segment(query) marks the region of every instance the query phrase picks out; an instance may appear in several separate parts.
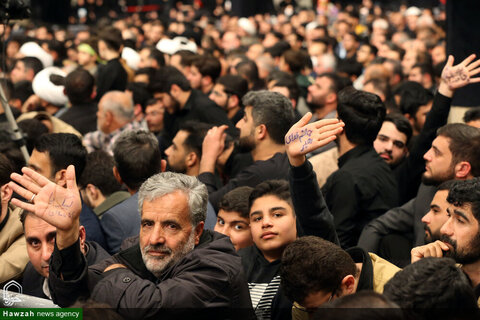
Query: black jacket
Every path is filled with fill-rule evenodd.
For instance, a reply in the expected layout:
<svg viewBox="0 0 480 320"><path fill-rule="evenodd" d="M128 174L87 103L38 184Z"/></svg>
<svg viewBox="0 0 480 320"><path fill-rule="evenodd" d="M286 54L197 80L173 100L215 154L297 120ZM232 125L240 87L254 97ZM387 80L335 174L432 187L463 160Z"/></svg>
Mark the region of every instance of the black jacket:
<svg viewBox="0 0 480 320"><path fill-rule="evenodd" d="M329 176L322 190L328 207L334 218L335 226L342 248L348 248L356 245L361 232L366 224L390 209L398 205L398 192L396 180L390 168L371 146L360 145L341 156L338 161L339 169Z"/></svg>
<svg viewBox="0 0 480 320"><path fill-rule="evenodd" d="M139 245L135 245L94 266L87 268L84 260L74 245L61 251L56 246L52 256L49 282L54 302L61 306L69 306L80 296L89 296L95 301L107 303L125 318L137 319L166 317L167 318L191 316L203 312L203 308L216 309L212 317L220 319L229 318L247 319L251 317L251 302L246 281L241 266L241 261L229 239L223 235L204 230L199 245L176 263L164 271L161 277L157 278L147 270L143 262ZM128 267L102 272L106 267L118 262Z"/></svg>
<svg viewBox="0 0 480 320"><path fill-rule="evenodd" d="M124 68L119 59L120 58L116 58L108 61L106 65L99 65L96 86L97 84L97 94L96 99L98 102L106 92L115 90L122 91L126 89L128 77L127 73Z"/></svg>
<svg viewBox="0 0 480 320"><path fill-rule="evenodd" d="M97 131L97 118L96 114L97 110L97 104L93 102L89 103L85 103L81 104L73 105L64 112L59 118L72 126L83 135L89 132Z"/></svg>

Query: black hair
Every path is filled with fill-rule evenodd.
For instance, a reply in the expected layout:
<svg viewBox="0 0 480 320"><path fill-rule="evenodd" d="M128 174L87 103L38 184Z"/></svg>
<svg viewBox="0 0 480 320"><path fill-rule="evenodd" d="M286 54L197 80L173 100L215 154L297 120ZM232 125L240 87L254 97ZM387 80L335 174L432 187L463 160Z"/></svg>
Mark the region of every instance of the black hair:
<svg viewBox="0 0 480 320"><path fill-rule="evenodd" d="M400 86L396 91L395 94L400 94L400 108L403 114L408 114L413 117L415 116L421 106L428 104L429 102L433 100L433 95L420 84L416 82L411 81L407 81Z"/></svg>
<svg viewBox="0 0 480 320"><path fill-rule="evenodd" d="M252 116L255 126L262 124L264 124L272 141L278 144L284 144L284 137L290 128L294 123L295 116L291 102L286 97L279 93L263 90L259 91L252 91L246 94L243 98L243 106L252 106Z"/></svg>
<svg viewBox="0 0 480 320"><path fill-rule="evenodd" d="M92 95L94 89L95 83L95 79L89 72L82 68L78 68L67 75L65 79L65 92L70 102L74 105L78 104L87 103L93 100Z"/></svg>
<svg viewBox="0 0 480 320"><path fill-rule="evenodd" d="M98 39L103 41L109 49L115 51L120 52L120 48L121 49L123 44L123 40L122 35L120 30L116 28L111 26L107 26L102 30L101 31L98 36Z"/></svg>
<svg viewBox="0 0 480 320"><path fill-rule="evenodd" d="M43 134L49 134L48 129L40 120L33 118L29 119L25 119L18 122L18 126L21 130L24 138L26 142L26 147L30 155L32 152L34 147L35 141L39 139Z"/></svg>
<svg viewBox="0 0 480 320"><path fill-rule="evenodd" d="M87 152L80 138L74 134L66 133L50 133L42 135L34 144L34 147L38 152L47 153L51 163L52 169L51 176L55 175L56 172L65 169L70 165L75 165L75 173L76 177L81 177L85 166Z"/></svg>
<svg viewBox="0 0 480 320"><path fill-rule="evenodd" d="M384 120L386 113L386 109L383 103L377 95L363 91L359 91L350 86L341 90L338 94L338 104L337 108L338 116L345 124L344 131L348 140L352 143L359 145L370 145L375 140Z"/></svg>
<svg viewBox="0 0 480 320"><path fill-rule="evenodd" d="M480 120L480 107L474 107L476 108L471 108L464 114L463 121L467 123L473 121Z"/></svg>
<svg viewBox="0 0 480 320"><path fill-rule="evenodd" d="M477 177L469 180L458 181L452 186L447 197L447 201L455 206L461 206L466 203L471 204L471 209L474 216L478 223L480 220L480 178Z"/></svg>
<svg viewBox="0 0 480 320"><path fill-rule="evenodd" d="M209 76L212 80L214 83L220 75L221 71L221 66L220 61L216 58L212 56L199 56L198 58L193 61L192 66L195 66L199 71L202 76L202 77Z"/></svg>
<svg viewBox="0 0 480 320"><path fill-rule="evenodd" d="M124 131L116 141L113 148L115 165L122 180L130 190L138 190L143 182L153 175L161 171L161 155L157 139L153 134L142 130L136 131Z"/></svg>
<svg viewBox="0 0 480 320"><path fill-rule="evenodd" d="M24 66L26 70L33 70L33 71L35 75L43 69L44 67L42 63L38 58L34 57L27 56L27 57L20 58L17 62L19 61L23 62Z"/></svg>
<svg viewBox="0 0 480 320"><path fill-rule="evenodd" d="M220 201L218 205L219 210L223 210L227 212L235 212L239 213L242 218L249 219L249 197L254 188L247 186L242 186L244 187L239 187L232 190L225 194Z"/></svg>
<svg viewBox="0 0 480 320"><path fill-rule="evenodd" d="M406 141L406 145L409 142L413 132L412 127L410 123L403 115L396 113L391 113L386 115L384 122L388 121L393 123L395 126L397 130L406 135L407 140Z"/></svg>
<svg viewBox="0 0 480 320"><path fill-rule="evenodd" d="M294 74L299 74L307 65L306 61L310 58L307 53L303 50L296 50L290 49L285 51L282 55L285 61L285 62L289 67L290 71Z"/></svg>
<svg viewBox="0 0 480 320"><path fill-rule="evenodd" d="M471 166L471 174L474 176L480 176L480 129L460 123L451 123L453 124L448 124L442 127L437 130L437 135L445 137L449 139L449 149L452 154L452 165L466 160Z"/></svg>
<svg viewBox="0 0 480 320"><path fill-rule="evenodd" d="M288 89L289 93L289 99L293 99L294 101L298 101L300 94L300 89L296 80L292 75L291 77L287 77L281 78L275 82L274 87L285 87Z"/></svg>
<svg viewBox="0 0 480 320"><path fill-rule="evenodd" d="M115 178L113 174L114 160L112 156L102 150L97 150L88 154L86 158L86 165L82 175L78 181L79 188L85 188L88 184L92 184L100 190L105 197L107 197L113 193L121 190L121 186Z"/></svg>
<svg viewBox="0 0 480 320"><path fill-rule="evenodd" d="M144 83L134 82L132 82L127 84L127 90L131 91L133 95L133 101L134 105L135 105L139 104L142 109L143 114L144 113L147 105L147 103L151 98L152 100L152 95L148 89L148 85Z"/></svg>
<svg viewBox="0 0 480 320"><path fill-rule="evenodd" d="M438 319L439 314L433 311L441 310L442 319L449 319L453 317L456 319L462 319L466 314L471 315L472 311L476 311L477 307L476 299L468 277L464 273L461 268L457 267L455 261L449 258L425 258L407 266L386 283L384 287L384 295L388 298L395 302L406 311L408 315L416 319Z"/></svg>
<svg viewBox="0 0 480 320"><path fill-rule="evenodd" d="M182 72L172 66L165 66L159 69L155 74L153 80L150 84L149 88L152 94L157 93L170 93L172 84L178 85L182 91L188 91L192 89L189 82Z"/></svg>
<svg viewBox="0 0 480 320"><path fill-rule="evenodd" d="M288 203L293 209L293 205L290 191L288 182L284 180L268 180L257 185L252 191L248 199L249 212L255 200L264 196L272 195Z"/></svg>
<svg viewBox="0 0 480 320"><path fill-rule="evenodd" d="M236 95L239 99L241 105L241 100L248 90L248 82L242 77L238 75L232 75L228 75L222 76L218 79L216 83L224 86L224 91L228 94Z"/></svg>
<svg viewBox="0 0 480 320"><path fill-rule="evenodd" d="M343 279L349 275L356 276L357 270L355 263L348 253L338 246L328 241L316 236L306 236L298 239L287 246L283 253L280 270L281 278L281 285L286 296L291 300L302 304L307 296L321 291L334 294L339 290Z"/></svg>
<svg viewBox="0 0 480 320"><path fill-rule="evenodd" d="M197 155L198 159L201 159L202 155L202 147L203 141L208 131L213 125L197 121L190 120L185 122L181 124L179 130L185 131L188 133L188 137L184 140L183 145L187 150L193 152Z"/></svg>
<svg viewBox="0 0 480 320"><path fill-rule="evenodd" d="M6 184L10 181L10 176L14 171L14 169L11 161L4 155L0 153L0 186L2 186ZM1 208L1 203L0 206Z"/></svg>

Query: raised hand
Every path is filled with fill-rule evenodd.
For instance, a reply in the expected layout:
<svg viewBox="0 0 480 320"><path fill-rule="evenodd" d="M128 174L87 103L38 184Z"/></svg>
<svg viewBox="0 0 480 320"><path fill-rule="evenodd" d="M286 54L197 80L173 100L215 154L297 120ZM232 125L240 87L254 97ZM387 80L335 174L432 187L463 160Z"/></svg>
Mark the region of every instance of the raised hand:
<svg viewBox="0 0 480 320"><path fill-rule="evenodd" d="M336 119L324 119L312 123L308 123L313 115L309 112L290 128L285 137L285 144L288 157L291 165L296 166L302 165L305 161L305 155L310 152L327 144L336 139L336 135L342 132L344 123Z"/></svg>
<svg viewBox="0 0 480 320"><path fill-rule="evenodd" d="M13 204L36 215L57 228L57 231L71 231L74 227L78 231L79 218L81 210L81 202L75 179L74 165L70 165L67 169L66 174L66 188L60 186L51 181L40 174L29 168L22 168L23 176L16 173L11 174L11 179L16 182L10 182L9 185L14 191L30 202L25 202L15 199L11 200Z"/></svg>
<svg viewBox="0 0 480 320"><path fill-rule="evenodd" d="M200 172L215 172L215 165L218 158L222 153L224 151L226 134L225 132L228 127L227 125L223 125L218 127L214 126L208 131L204 139L202 146L202 158L200 162Z"/></svg>
<svg viewBox="0 0 480 320"><path fill-rule="evenodd" d="M454 66L454 57L450 55L444 68L441 75L441 84L446 85L451 92L457 89L465 86L471 83L475 83L480 82L480 78L471 78L480 72L480 59L473 62L471 62L475 59L476 55L472 54L460 63Z"/></svg>

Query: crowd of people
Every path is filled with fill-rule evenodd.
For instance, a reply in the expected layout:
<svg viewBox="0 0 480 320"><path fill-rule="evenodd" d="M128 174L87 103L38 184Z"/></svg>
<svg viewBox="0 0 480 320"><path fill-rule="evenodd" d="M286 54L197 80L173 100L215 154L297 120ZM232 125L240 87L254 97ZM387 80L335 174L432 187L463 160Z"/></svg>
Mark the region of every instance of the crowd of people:
<svg viewBox="0 0 480 320"><path fill-rule="evenodd" d="M121 319L205 317L223 319L440 319L477 318L480 292L480 108L452 108L455 90L479 86L480 60L473 54L460 57L446 54L445 7L421 8L403 5L384 7L365 0L360 4L335 4L324 1L305 7L287 0L279 2L278 10L241 18L230 13L232 2L216 1L213 11L201 10L201 0L190 4L176 3L166 11L95 17L80 0L68 27L19 21L3 25L2 105L0 109L0 285L19 281L25 294L51 300L60 307L84 307L84 317ZM22 153L6 115L8 103L23 136L28 158Z"/></svg>

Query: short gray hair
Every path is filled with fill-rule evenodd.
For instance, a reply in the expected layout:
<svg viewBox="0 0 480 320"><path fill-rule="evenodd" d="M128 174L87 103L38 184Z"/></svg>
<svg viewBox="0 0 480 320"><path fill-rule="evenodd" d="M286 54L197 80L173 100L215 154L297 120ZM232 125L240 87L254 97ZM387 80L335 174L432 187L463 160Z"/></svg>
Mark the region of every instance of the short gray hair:
<svg viewBox="0 0 480 320"><path fill-rule="evenodd" d="M195 227L200 221L205 221L206 217L208 197L207 187L196 178L194 177L183 174L170 172L163 172L155 175L151 177L142 184L138 193L138 199L139 211L142 212L143 204L144 201L152 201L158 198L177 191L181 191L187 196L190 213L191 224Z"/></svg>
<svg viewBox="0 0 480 320"><path fill-rule="evenodd" d="M120 118L129 122L134 119L134 106L132 98L128 96L125 92L119 91L110 91L105 94L102 100L103 108L103 112L109 111L113 113L116 117Z"/></svg>

